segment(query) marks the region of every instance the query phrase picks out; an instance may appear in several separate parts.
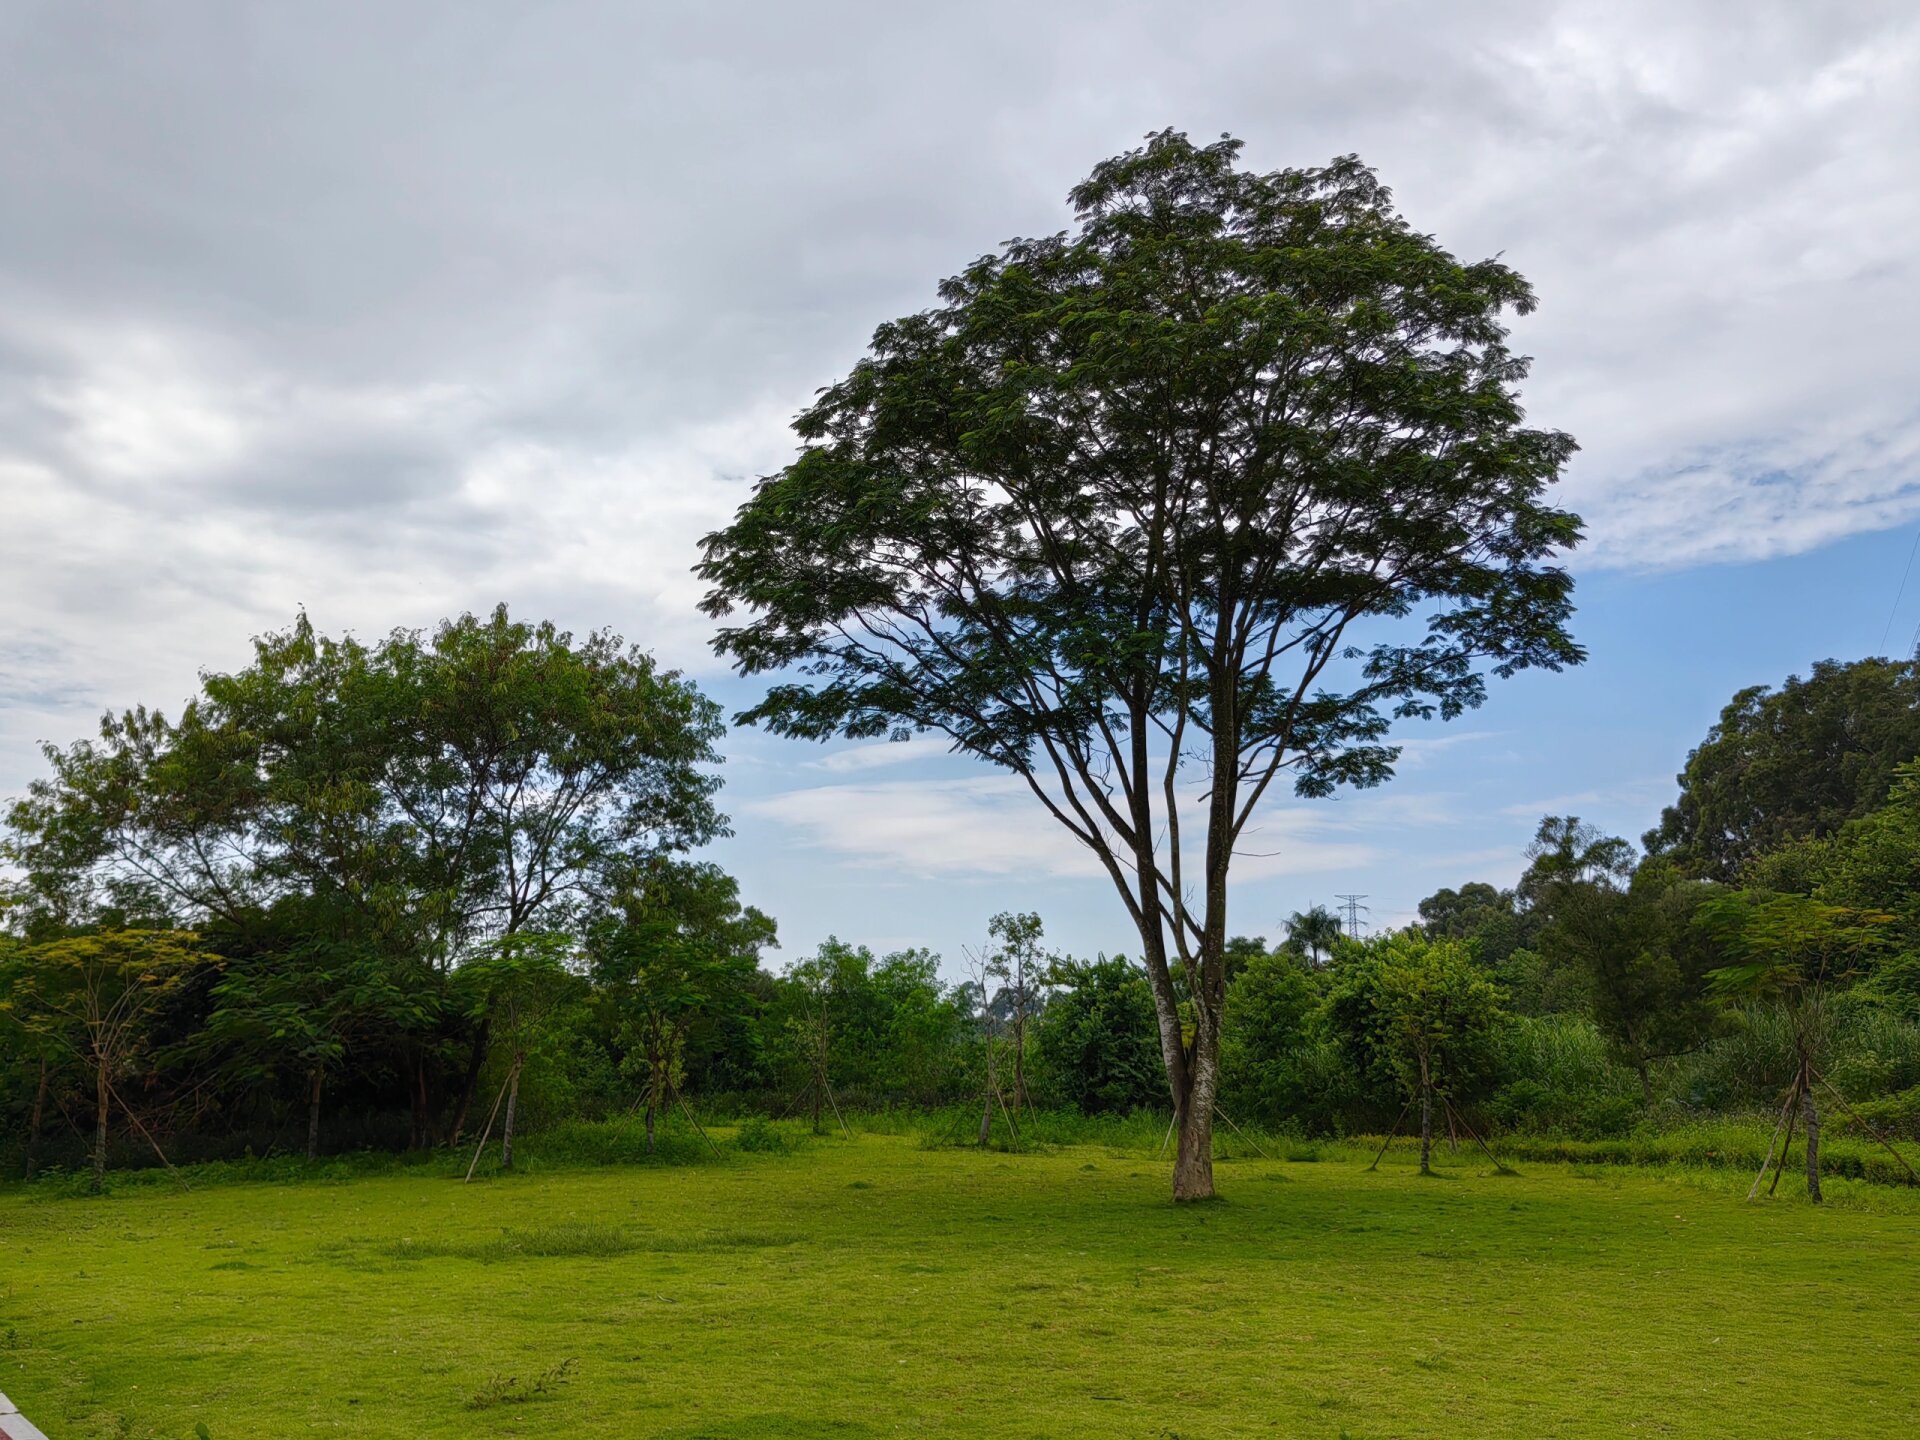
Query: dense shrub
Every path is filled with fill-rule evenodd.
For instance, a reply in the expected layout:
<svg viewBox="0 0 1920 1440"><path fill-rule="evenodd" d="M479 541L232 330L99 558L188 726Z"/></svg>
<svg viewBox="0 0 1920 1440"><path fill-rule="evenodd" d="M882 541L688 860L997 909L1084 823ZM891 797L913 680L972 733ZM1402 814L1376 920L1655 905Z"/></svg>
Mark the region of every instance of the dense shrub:
<svg viewBox="0 0 1920 1440"><path fill-rule="evenodd" d="M1284 952L1252 955L1228 988L1221 1060L1221 1107L1241 1119L1274 1122L1297 1117L1309 1090L1311 1028L1318 1000L1314 985L1295 956Z"/></svg>
<svg viewBox="0 0 1920 1440"><path fill-rule="evenodd" d="M1063 973L1069 984L1049 1002L1035 1030L1036 1075L1043 1093L1086 1114L1126 1112L1165 1104L1167 1093L1152 996L1144 973L1120 957L1072 966Z"/></svg>
<svg viewBox="0 0 1920 1440"><path fill-rule="evenodd" d="M1500 1037L1496 1087L1486 1102L1486 1114L1502 1130L1594 1137L1626 1132L1644 1115L1644 1108L1633 1071L1617 1062L1606 1040L1592 1021L1575 1015L1516 1017Z"/></svg>

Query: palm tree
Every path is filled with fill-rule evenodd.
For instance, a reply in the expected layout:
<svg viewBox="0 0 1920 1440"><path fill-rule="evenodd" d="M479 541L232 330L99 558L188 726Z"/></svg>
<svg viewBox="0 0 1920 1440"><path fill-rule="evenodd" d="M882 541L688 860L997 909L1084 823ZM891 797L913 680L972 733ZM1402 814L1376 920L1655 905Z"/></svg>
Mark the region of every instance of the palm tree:
<svg viewBox="0 0 1920 1440"><path fill-rule="evenodd" d="M1315 969L1324 966L1341 934L1340 919L1324 906L1316 904L1304 912L1295 912L1285 920L1286 946L1306 958Z"/></svg>

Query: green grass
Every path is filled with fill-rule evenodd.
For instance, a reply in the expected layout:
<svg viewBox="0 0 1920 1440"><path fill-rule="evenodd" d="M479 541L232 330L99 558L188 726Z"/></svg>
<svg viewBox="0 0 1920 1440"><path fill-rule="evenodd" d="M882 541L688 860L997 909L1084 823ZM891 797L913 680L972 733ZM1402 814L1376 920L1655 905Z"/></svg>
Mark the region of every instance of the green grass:
<svg viewBox="0 0 1920 1440"><path fill-rule="evenodd" d="M701 1164L552 1169L467 1186L435 1166L314 1183L135 1185L102 1199L65 1198L53 1187L0 1192L0 1385L53 1437L305 1436L861 1437L878 1435L1215 1437L1904 1436L1920 1432L1920 1193L1835 1178L1828 1208L1807 1206L1790 1174L1773 1202L1744 1205L1745 1174L1524 1162L1519 1178L1449 1155L1442 1179L1419 1180L1401 1147L1373 1174L1358 1151L1326 1146L1317 1164L1244 1158L1219 1167L1225 1203L1179 1210L1166 1201L1166 1170L1136 1147L1085 1145L1020 1155L941 1147L910 1133L829 1140Z"/></svg>

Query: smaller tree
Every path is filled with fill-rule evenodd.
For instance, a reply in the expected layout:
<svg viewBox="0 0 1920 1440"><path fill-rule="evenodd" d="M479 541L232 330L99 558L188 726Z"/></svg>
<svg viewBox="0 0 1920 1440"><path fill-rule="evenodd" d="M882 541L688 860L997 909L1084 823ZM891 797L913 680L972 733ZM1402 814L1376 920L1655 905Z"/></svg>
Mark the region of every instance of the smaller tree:
<svg viewBox="0 0 1920 1440"><path fill-rule="evenodd" d="M1420 1106L1420 1172L1430 1174L1435 1100L1455 1116L1454 1098L1463 1097L1491 1073L1500 1029L1505 1020L1499 990L1460 942L1428 940L1412 932L1398 932L1374 941L1348 969L1329 996L1328 1016L1335 1032L1357 1066L1388 1075L1406 1102L1402 1115L1416 1103Z"/></svg>
<svg viewBox="0 0 1920 1440"><path fill-rule="evenodd" d="M1297 912L1287 917L1285 947L1301 957L1315 969L1323 968L1330 960L1343 934L1338 916L1324 906L1316 904L1303 912Z"/></svg>
<svg viewBox="0 0 1920 1440"><path fill-rule="evenodd" d="M24 1179L32 1180L36 1170L41 1136L50 1100L71 1052L47 1028L29 1023L34 1007L30 996L21 995L15 1004L15 986L25 975L22 938L0 930L0 1063L12 1063L33 1074L33 1097L28 1114L24 1161ZM5 890L0 888L0 922L13 903Z"/></svg>
<svg viewBox="0 0 1920 1440"><path fill-rule="evenodd" d="M774 922L757 909L739 904L737 883L716 866L660 859L651 863L621 897L615 912L594 926L589 942L593 978L619 1017L617 1037L627 1053L623 1068L641 1075L648 1151L654 1148L657 1117L681 1091L687 1036L698 1021L742 1003L762 949L776 943Z"/></svg>
<svg viewBox="0 0 1920 1440"><path fill-rule="evenodd" d="M573 996L576 978L564 964L571 942L564 934L522 933L504 937L454 972L456 988L472 1019L486 1024L509 1059L501 1094L505 1102L502 1130L501 1169L510 1172L521 1078L527 1055L543 1023ZM474 1155L476 1164L491 1131L492 1114Z"/></svg>
<svg viewBox="0 0 1920 1440"><path fill-rule="evenodd" d="M96 1193L104 1189L111 1107L116 1103L134 1126L145 1129L114 1083L125 1078L149 1047L151 1020L191 967L210 959L198 950L198 936L183 931L122 929L75 934L20 947L0 1005L24 1029L73 1053L89 1070L95 1086L95 1134L92 1162L92 1186Z"/></svg>
<svg viewBox="0 0 1920 1440"><path fill-rule="evenodd" d="M834 1097L831 1080L836 1034L835 991L847 989L848 971L855 972L863 990L871 956L830 936L812 957L794 964L786 974L785 994L795 1003L785 1018L786 1038L806 1077L805 1095L809 1096L813 1133L823 1133L823 1110L830 1105L843 1131L848 1129Z"/></svg>
<svg viewBox="0 0 1920 1440"><path fill-rule="evenodd" d="M306 1158L318 1158L323 1095L328 1079L340 1072L355 1041L380 1030L417 1031L430 1024L433 1012L419 988L402 985L398 971L384 958L353 945L316 940L229 965L211 992L214 1004L205 1027L189 1048L217 1053L227 1074L244 1080L270 1080L290 1071L304 1090L307 1107Z"/></svg>
<svg viewBox="0 0 1920 1440"><path fill-rule="evenodd" d="M1819 1167L1821 1119L1814 1088L1821 1083L1830 1039L1829 1006L1833 992L1863 975L1872 957L1886 946L1893 915L1823 903L1808 896L1747 891L1710 900L1700 908L1700 922L1731 962L1710 972L1714 993L1729 1002L1775 1005L1787 1018L1794 1045L1796 1067L1768 1153L1748 1197L1753 1196L1773 1161L1774 1145L1786 1131L1779 1164L1784 1168L1797 1107L1806 1129L1806 1176L1809 1199L1822 1201Z"/></svg>
<svg viewBox="0 0 1920 1440"><path fill-rule="evenodd" d="M1225 1009L1226 1025L1222 1056L1223 1091L1237 1112L1275 1119L1299 1101L1302 1083L1298 1056L1319 998L1304 967L1312 962L1288 949L1275 954L1261 953L1252 956L1228 987Z"/></svg>
<svg viewBox="0 0 1920 1440"><path fill-rule="evenodd" d="M999 985L999 995L989 998L989 1004L1004 1007L1011 1044L1013 1094L1012 1103L1016 1110L1031 1108L1026 1071L1028 1036L1033 1019L1045 1005L1056 958L1041 949L1043 925L1039 914L1001 912L989 921L989 932L994 942L985 956L985 977Z"/></svg>

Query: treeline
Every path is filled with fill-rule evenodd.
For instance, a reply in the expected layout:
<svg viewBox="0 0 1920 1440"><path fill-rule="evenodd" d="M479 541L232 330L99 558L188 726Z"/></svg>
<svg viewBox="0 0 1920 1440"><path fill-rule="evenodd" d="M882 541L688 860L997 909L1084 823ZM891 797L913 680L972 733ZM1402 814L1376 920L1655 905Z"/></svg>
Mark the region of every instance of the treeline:
<svg viewBox="0 0 1920 1440"><path fill-rule="evenodd" d="M0 936L0 1112L12 1171L281 1149L420 1148L499 1135L564 1118L643 1114L648 1132L685 1102L833 1122L836 1110L898 1104L970 1107L981 1140L1013 1137L1033 1109L1113 1113L1168 1107L1155 1006L1143 971L1122 957L1077 959L1050 951L1038 916L999 915L955 984L925 950L880 955L837 939L776 972L776 926L695 850L727 826L716 805L719 713L693 686L608 634L575 638L498 612L366 644L318 635L305 621L262 639L245 671L211 676L177 720L142 709L107 719L98 738L47 753L50 774L10 811L6 857L16 871ZM1230 943L1219 1113L1231 1123L1316 1133L1446 1132L1458 1143L1495 1130L1606 1137L1673 1116L1764 1111L1795 1123L1911 1133L1920 1116L1920 684L1913 665L1868 660L1737 696L1680 776L1680 796L1640 851L1569 816L1544 819L1515 887L1471 883L1427 897L1411 929L1355 942L1324 909L1295 914L1281 940Z"/></svg>

